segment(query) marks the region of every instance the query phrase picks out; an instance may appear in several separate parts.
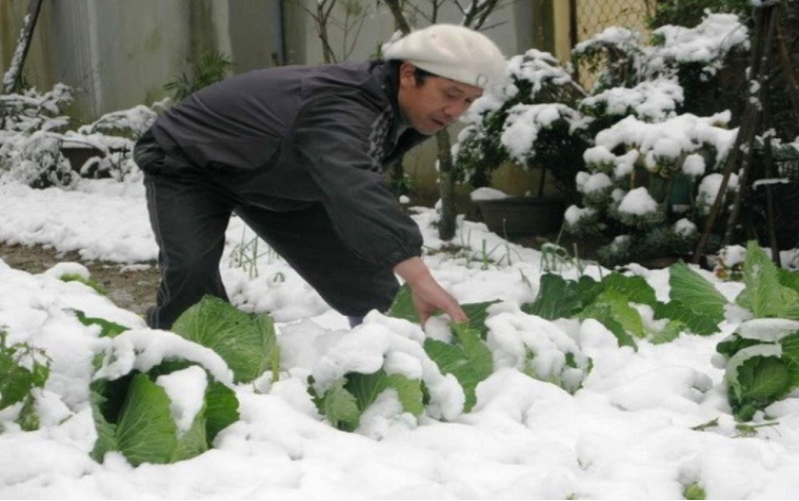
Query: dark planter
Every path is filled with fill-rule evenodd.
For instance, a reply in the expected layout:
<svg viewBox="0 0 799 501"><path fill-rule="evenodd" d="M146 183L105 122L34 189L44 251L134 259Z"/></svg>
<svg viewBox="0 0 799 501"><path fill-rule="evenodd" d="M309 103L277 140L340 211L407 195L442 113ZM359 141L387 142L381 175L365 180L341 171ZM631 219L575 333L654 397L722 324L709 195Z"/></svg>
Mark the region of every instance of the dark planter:
<svg viewBox="0 0 799 501"><path fill-rule="evenodd" d="M531 197L510 197L508 198L476 201L481 214L489 230L502 236L516 236L545 235L559 231L562 225L565 208L564 202L558 199Z"/></svg>
<svg viewBox="0 0 799 501"><path fill-rule="evenodd" d="M81 144L71 145L62 145L60 151L63 156L69 161L73 171L80 173L83 166L91 158L104 156L103 152L96 148L91 146Z"/></svg>
<svg viewBox="0 0 799 501"><path fill-rule="evenodd" d="M690 262L690 256L652 256L654 257L643 258L635 262L648 269L663 269L668 268L682 259L684 262Z"/></svg>

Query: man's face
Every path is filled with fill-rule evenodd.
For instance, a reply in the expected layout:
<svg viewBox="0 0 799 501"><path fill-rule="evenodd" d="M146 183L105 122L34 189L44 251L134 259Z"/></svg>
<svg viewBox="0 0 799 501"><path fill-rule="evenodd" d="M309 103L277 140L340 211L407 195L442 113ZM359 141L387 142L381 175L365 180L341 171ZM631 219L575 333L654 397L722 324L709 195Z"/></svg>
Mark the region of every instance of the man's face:
<svg viewBox="0 0 799 501"><path fill-rule="evenodd" d="M415 65L404 61L400 67L400 87L398 97L399 105L405 117L413 128L424 135L432 135L441 130L459 118L484 91L479 87L458 82L442 77L430 76L419 86L414 75Z"/></svg>

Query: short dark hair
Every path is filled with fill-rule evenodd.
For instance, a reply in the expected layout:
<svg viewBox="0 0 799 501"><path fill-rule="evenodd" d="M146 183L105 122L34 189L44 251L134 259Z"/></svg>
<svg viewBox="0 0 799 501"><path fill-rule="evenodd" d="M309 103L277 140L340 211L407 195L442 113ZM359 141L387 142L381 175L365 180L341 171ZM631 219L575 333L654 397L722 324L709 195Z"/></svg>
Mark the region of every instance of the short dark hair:
<svg viewBox="0 0 799 501"><path fill-rule="evenodd" d="M435 77L439 76L435 74L415 66L414 73L414 77L418 86L424 85L425 80L429 77Z"/></svg>
<svg viewBox="0 0 799 501"><path fill-rule="evenodd" d="M414 65L414 76L417 86L422 86L428 77L439 77L439 75L429 72L418 67ZM388 62L392 67L392 72L399 73L399 69L401 64L406 61L398 60L392 60Z"/></svg>

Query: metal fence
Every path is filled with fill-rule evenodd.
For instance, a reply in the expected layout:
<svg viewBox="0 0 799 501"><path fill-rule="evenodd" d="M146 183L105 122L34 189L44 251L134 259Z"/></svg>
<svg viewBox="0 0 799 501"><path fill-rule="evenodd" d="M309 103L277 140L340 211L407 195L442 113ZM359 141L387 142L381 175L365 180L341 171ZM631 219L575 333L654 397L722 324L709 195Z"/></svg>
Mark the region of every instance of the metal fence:
<svg viewBox="0 0 799 501"><path fill-rule="evenodd" d="M647 17L654 15L656 0L571 0L571 20L572 43L575 44L588 39L600 33L611 26L616 26L635 30L641 32L645 40L649 32L646 23ZM594 76L585 68L579 68L579 79L584 86L589 87L593 84Z"/></svg>
<svg viewBox="0 0 799 501"><path fill-rule="evenodd" d="M610 26L619 26L647 32L646 23L647 16L654 14L655 0L573 0L574 12L576 19L576 34L577 42L587 39L599 33Z"/></svg>

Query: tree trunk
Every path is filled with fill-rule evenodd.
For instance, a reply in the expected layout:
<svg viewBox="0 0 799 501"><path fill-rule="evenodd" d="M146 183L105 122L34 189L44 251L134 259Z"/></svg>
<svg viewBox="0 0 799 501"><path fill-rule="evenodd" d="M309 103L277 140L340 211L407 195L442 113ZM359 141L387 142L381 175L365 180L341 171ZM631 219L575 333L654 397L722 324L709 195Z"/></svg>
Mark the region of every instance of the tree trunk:
<svg viewBox="0 0 799 501"><path fill-rule="evenodd" d="M448 130L444 129L436 133L438 156L439 186L441 198L441 215L439 223L439 238L443 241L449 241L454 238L456 231L456 218L457 214L454 196L454 188L455 186L453 168L453 161L451 153L451 144Z"/></svg>
<svg viewBox="0 0 799 501"><path fill-rule="evenodd" d="M8 94L13 92L20 87L22 75L22 69L31 43L34 30L41 8L42 0L30 0L28 7L28 13L26 14L14 54L9 69L3 76L2 89L2 94Z"/></svg>
<svg viewBox="0 0 799 501"><path fill-rule="evenodd" d="M725 235L722 241L723 246L729 245L732 241L736 225L738 221L743 202L748 197L751 186L749 178L751 174L757 135L763 128L764 109L767 105L767 93L769 86L769 73L773 51L773 43L776 24L776 6L763 7L763 20L761 26L765 34L761 33L761 54L758 60L758 65L751 68L752 74L756 74L760 87L756 97L756 111L753 115L752 122L747 131L749 137L745 137L747 148L744 155L740 157L743 161L740 165L739 187L736 193L735 198L728 220Z"/></svg>
<svg viewBox="0 0 799 501"><path fill-rule="evenodd" d="M403 13L400 5L398 0L387 0L385 2L391 11L394 18L396 27L404 34L410 33L411 29Z"/></svg>

